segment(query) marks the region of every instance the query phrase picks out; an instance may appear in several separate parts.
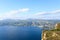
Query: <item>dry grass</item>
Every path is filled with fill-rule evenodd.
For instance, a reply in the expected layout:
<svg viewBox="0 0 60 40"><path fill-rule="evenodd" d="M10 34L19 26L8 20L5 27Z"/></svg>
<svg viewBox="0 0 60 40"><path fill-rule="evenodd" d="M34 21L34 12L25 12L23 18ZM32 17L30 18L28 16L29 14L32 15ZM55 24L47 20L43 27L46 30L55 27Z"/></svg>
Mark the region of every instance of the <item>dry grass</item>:
<svg viewBox="0 0 60 40"><path fill-rule="evenodd" d="M42 35L42 39L45 40L60 40L60 31L55 29L56 30L47 30L43 31Z"/></svg>

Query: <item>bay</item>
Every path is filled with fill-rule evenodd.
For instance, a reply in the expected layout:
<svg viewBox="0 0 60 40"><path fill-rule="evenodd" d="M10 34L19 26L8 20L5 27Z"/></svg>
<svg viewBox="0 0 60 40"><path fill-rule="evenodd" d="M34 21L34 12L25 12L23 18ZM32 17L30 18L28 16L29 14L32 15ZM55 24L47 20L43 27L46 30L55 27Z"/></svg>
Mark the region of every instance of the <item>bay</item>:
<svg viewBox="0 0 60 40"><path fill-rule="evenodd" d="M30 26L0 26L0 40L41 40L42 28L38 27Z"/></svg>

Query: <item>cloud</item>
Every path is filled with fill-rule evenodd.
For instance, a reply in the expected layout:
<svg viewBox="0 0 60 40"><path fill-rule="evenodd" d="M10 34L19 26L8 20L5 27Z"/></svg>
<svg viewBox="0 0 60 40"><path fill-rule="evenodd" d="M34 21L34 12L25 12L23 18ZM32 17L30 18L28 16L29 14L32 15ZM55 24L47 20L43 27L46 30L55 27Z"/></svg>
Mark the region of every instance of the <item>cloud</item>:
<svg viewBox="0 0 60 40"><path fill-rule="evenodd" d="M59 15L60 11L60 10L54 10L56 11L44 12L39 12L34 15L44 15L47 14L45 15L50 14L57 14L58 13Z"/></svg>
<svg viewBox="0 0 60 40"><path fill-rule="evenodd" d="M0 19L4 19L11 18L15 18L16 17L15 14L26 12L27 12L31 9L27 8L23 8L18 10L13 10L9 12L3 13L5 14L0 15Z"/></svg>
<svg viewBox="0 0 60 40"><path fill-rule="evenodd" d="M17 10L13 10L9 12L5 13L5 15L10 15L22 12L26 12L29 11L29 8L24 8Z"/></svg>
<svg viewBox="0 0 60 40"><path fill-rule="evenodd" d="M47 13L45 12L39 12L34 15L42 15Z"/></svg>
<svg viewBox="0 0 60 40"><path fill-rule="evenodd" d="M54 13L60 13L60 10L56 10L51 12L52 13L56 14Z"/></svg>
<svg viewBox="0 0 60 40"><path fill-rule="evenodd" d="M18 10L12 10L12 11L5 13L3 15L0 15L0 21L1 19L7 19L7 18L10 18L10 19L27 19L27 18L33 18L33 19L60 19L59 17L60 17L60 10L50 11L50 12L47 12L47 11L46 12L38 12L34 14L34 13L33 14L24 14L25 12L28 12L30 9L29 8L23 8ZM17 15L17 14L19 14ZM23 13L23 14L22 13ZM22 14L22 15L21 14Z"/></svg>
<svg viewBox="0 0 60 40"><path fill-rule="evenodd" d="M24 12L29 11L29 8L22 8L24 9L19 9L20 12Z"/></svg>
<svg viewBox="0 0 60 40"><path fill-rule="evenodd" d="M42 19L60 19L59 16L60 18L60 10L54 10L56 11L44 12L39 12L33 15L33 18Z"/></svg>

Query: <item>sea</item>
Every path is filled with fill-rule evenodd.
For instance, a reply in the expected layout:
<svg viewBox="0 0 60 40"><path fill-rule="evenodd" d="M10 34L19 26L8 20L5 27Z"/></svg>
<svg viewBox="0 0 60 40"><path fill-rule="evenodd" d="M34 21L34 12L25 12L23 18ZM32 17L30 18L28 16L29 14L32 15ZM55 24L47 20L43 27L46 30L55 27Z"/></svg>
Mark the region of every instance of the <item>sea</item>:
<svg viewBox="0 0 60 40"><path fill-rule="evenodd" d="M0 40L41 40L42 30L42 28L35 26L0 26Z"/></svg>

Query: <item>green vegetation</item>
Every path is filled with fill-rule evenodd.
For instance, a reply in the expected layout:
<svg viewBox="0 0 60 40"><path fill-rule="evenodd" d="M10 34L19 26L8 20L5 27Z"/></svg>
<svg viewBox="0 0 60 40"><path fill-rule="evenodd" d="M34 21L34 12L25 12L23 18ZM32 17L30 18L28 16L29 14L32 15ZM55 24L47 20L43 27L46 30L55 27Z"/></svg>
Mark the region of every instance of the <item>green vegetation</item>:
<svg viewBox="0 0 60 40"><path fill-rule="evenodd" d="M52 31L60 31L60 29L52 29L54 30L49 30Z"/></svg>

